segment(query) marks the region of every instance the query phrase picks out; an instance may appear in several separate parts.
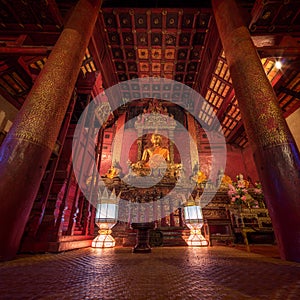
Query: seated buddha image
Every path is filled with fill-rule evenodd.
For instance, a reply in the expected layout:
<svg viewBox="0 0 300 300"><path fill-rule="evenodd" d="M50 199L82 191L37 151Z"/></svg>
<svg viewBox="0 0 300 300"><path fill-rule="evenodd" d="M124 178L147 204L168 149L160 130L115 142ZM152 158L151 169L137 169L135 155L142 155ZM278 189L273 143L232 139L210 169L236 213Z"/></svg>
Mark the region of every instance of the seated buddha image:
<svg viewBox="0 0 300 300"><path fill-rule="evenodd" d="M162 137L158 134L153 134L151 138L151 140L152 146L144 150L143 153L141 161L144 163L144 166L149 168L151 163L151 167L155 167L155 161L157 161L157 165L161 159L164 159L167 163L170 162L170 157L169 150L161 146L162 142Z"/></svg>
<svg viewBox="0 0 300 300"><path fill-rule="evenodd" d="M243 174L239 173L241 174L239 174L236 176L237 180L237 183L238 187L242 187L241 188L243 187L248 188L250 183L248 180L245 180Z"/></svg>
<svg viewBox="0 0 300 300"><path fill-rule="evenodd" d="M109 168L107 172L104 176L105 177L111 179L118 177L120 174L121 168L120 170L119 164L113 163L111 167Z"/></svg>
<svg viewBox="0 0 300 300"><path fill-rule="evenodd" d="M183 167L181 163L177 163L171 162L170 153L168 149L162 146L162 135L155 133L151 137L151 146L144 148L141 159L134 163L129 160L129 173L126 178L127 179L133 180L141 176L143 177L146 176L153 178L161 177L165 180L173 182L180 179L181 177L185 177L182 174Z"/></svg>
<svg viewBox="0 0 300 300"><path fill-rule="evenodd" d="M207 180L207 176L201 171L199 170L197 173L196 178L196 182L199 184Z"/></svg>
<svg viewBox="0 0 300 300"><path fill-rule="evenodd" d="M107 177L111 179L118 176L118 170L113 166L110 168L109 168L108 172L106 174Z"/></svg>
<svg viewBox="0 0 300 300"><path fill-rule="evenodd" d="M218 173L217 184L218 186L219 184L219 189L224 190L229 188L229 185L232 185L232 179L228 175L224 173L224 169L222 168L221 168Z"/></svg>

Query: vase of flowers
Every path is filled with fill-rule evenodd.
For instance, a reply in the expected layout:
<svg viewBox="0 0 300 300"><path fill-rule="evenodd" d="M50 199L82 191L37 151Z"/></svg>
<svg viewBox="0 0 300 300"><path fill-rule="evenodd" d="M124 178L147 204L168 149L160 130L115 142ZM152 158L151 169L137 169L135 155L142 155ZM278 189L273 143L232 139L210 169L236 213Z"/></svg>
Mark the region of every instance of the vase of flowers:
<svg viewBox="0 0 300 300"><path fill-rule="evenodd" d="M254 195L256 196L253 196L257 199L259 207L264 208L265 208L264 196L261 183L258 180L256 183L255 181Z"/></svg>
<svg viewBox="0 0 300 300"><path fill-rule="evenodd" d="M249 183L250 182L244 179L242 174L238 174L236 177L236 182L232 182L234 183L227 185L229 186L228 195L230 196L231 200L231 204L236 205L239 209L240 210L244 207L250 208L252 207L256 207L258 203L257 202L257 201L252 198L248 191Z"/></svg>

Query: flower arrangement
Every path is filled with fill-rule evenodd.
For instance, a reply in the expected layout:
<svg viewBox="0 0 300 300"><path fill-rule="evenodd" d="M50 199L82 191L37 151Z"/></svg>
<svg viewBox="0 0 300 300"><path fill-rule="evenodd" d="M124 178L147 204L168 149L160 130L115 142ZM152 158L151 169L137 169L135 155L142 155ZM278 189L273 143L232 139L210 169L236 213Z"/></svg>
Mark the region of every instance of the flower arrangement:
<svg viewBox="0 0 300 300"><path fill-rule="evenodd" d="M262 195L263 196L262 190L262 186L260 182L256 181L258 182L255 182L255 186L254 193L258 195Z"/></svg>
<svg viewBox="0 0 300 300"><path fill-rule="evenodd" d="M261 183L258 181L254 183L255 187L253 191L256 199L258 200L259 206L265 208L264 200L264 196Z"/></svg>
<svg viewBox="0 0 300 300"><path fill-rule="evenodd" d="M237 181L232 183L233 184L228 184L229 187L228 194L231 198L231 204L233 204L241 206L254 207L258 207L258 202L252 198L248 191L249 183L250 182L244 179L242 174L238 174L236 177Z"/></svg>

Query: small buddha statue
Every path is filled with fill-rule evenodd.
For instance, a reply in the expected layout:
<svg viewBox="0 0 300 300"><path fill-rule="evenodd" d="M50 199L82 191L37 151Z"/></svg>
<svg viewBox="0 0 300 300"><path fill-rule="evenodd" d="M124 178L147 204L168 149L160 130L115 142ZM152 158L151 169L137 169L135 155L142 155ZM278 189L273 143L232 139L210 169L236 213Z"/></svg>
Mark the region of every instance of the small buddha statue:
<svg viewBox="0 0 300 300"><path fill-rule="evenodd" d="M218 175L217 184L220 185L220 189L223 190L227 190L229 187L229 185L232 185L232 180L229 176L225 174L223 169L220 169Z"/></svg>
<svg viewBox="0 0 300 300"><path fill-rule="evenodd" d="M116 177L118 177L118 176L120 172L121 171L117 168L116 167L115 165L112 165L112 167L110 167L106 174L106 177L112 179Z"/></svg>
<svg viewBox="0 0 300 300"><path fill-rule="evenodd" d="M239 173L236 177L237 179L237 183L238 187L243 187L248 188L249 186L249 181L245 180L243 176L244 175L240 173L240 175Z"/></svg>

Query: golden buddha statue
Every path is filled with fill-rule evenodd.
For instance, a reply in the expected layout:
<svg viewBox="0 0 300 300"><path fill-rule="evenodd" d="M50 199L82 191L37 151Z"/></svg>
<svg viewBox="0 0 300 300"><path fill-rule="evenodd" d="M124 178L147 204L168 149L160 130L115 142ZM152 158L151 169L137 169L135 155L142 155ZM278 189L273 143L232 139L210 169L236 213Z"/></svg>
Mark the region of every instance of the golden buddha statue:
<svg viewBox="0 0 300 300"><path fill-rule="evenodd" d="M199 170L197 173L196 178L196 182L199 184L207 180L207 176L201 171Z"/></svg>
<svg viewBox="0 0 300 300"><path fill-rule="evenodd" d="M220 169L218 175L218 179L217 184L219 184L219 189L224 190L226 190L230 187L228 186L233 184L231 177L224 173L224 169Z"/></svg>
<svg viewBox="0 0 300 300"><path fill-rule="evenodd" d="M239 174L236 176L237 182L237 186L241 188L244 187L244 188L248 188L250 184L251 183L247 180L245 180L243 174L239 173L241 174Z"/></svg>
<svg viewBox="0 0 300 300"><path fill-rule="evenodd" d="M108 178L112 179L119 176L120 170L121 169L118 169L115 165L114 163L109 169L105 175Z"/></svg>
<svg viewBox="0 0 300 300"><path fill-rule="evenodd" d="M132 175L143 176L147 176L151 174L154 175L151 171L151 169L158 169L166 167L167 171L169 177L172 172L171 167L175 165L170 163L170 157L169 150L161 146L162 142L162 138L161 135L154 133L156 134L152 134L151 139L152 146L144 150L142 156L141 160L140 160L135 163L130 163L129 166L130 170L133 171ZM164 165L163 163L164 162L168 165ZM179 167L176 168L179 169Z"/></svg>
<svg viewBox="0 0 300 300"><path fill-rule="evenodd" d="M148 148L146 148L143 152L142 158L141 161L145 163L143 164L147 167L149 167L149 160L155 155L159 155L163 157L167 162L170 162L170 157L169 150L165 148L161 147L162 141L162 137L158 134L153 134L151 138L152 147Z"/></svg>

